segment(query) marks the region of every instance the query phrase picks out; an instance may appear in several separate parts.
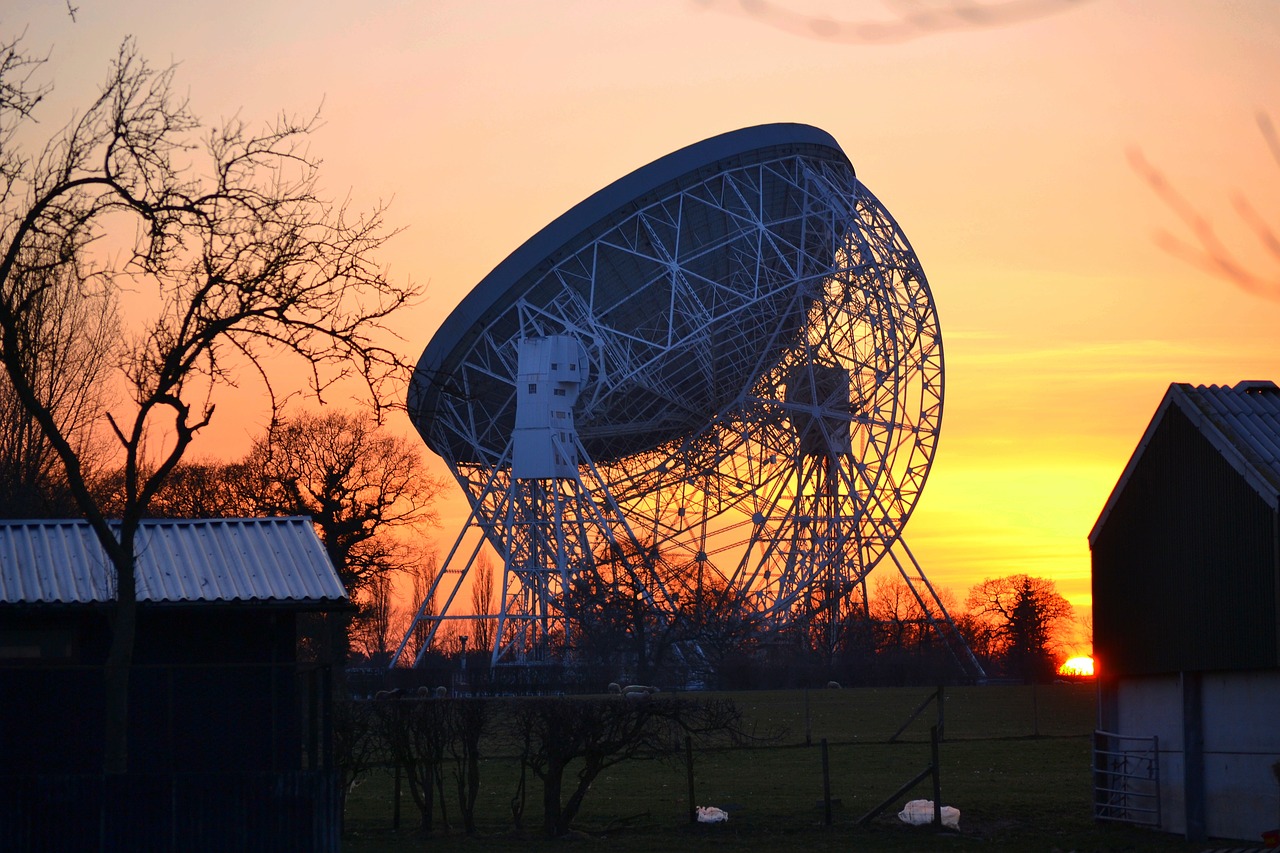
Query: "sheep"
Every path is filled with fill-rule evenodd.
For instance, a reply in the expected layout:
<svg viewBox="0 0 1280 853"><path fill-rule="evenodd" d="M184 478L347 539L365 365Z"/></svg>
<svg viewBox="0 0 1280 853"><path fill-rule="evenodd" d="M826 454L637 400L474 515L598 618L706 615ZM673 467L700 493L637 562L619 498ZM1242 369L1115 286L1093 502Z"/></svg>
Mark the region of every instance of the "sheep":
<svg viewBox="0 0 1280 853"><path fill-rule="evenodd" d="M839 682L832 680L827 683L826 687L829 689L841 689L841 686Z"/></svg>
<svg viewBox="0 0 1280 853"><path fill-rule="evenodd" d="M636 685L629 685L622 688L622 696L629 698L641 698L659 692L659 688L654 686Z"/></svg>
<svg viewBox="0 0 1280 853"><path fill-rule="evenodd" d="M418 688L417 693L417 698L422 699L430 698L433 694L432 690L424 685Z"/></svg>
<svg viewBox="0 0 1280 853"><path fill-rule="evenodd" d="M620 695L622 691L620 685L616 682L610 682L607 687L607 693L614 695Z"/></svg>
<svg viewBox="0 0 1280 853"><path fill-rule="evenodd" d="M443 686L437 686L434 691L434 696L437 698L446 698L448 693L447 687Z"/></svg>

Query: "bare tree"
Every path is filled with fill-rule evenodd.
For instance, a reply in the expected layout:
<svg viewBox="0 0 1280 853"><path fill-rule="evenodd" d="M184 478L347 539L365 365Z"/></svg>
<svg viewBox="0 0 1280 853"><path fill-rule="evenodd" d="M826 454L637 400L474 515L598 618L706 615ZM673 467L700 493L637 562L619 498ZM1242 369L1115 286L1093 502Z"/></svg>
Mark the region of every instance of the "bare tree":
<svg viewBox="0 0 1280 853"><path fill-rule="evenodd" d="M1001 656L1012 673L1025 678L1040 678L1052 673L1054 654L1074 616L1070 603L1058 593L1052 580L1017 574L1005 577L985 579L970 589L967 602L971 615L989 624L994 638L994 651Z"/></svg>
<svg viewBox="0 0 1280 853"><path fill-rule="evenodd" d="M876 578L869 604L870 614L877 627L877 645L880 650L917 651L932 644L936 638L935 622L942 616L935 608L926 604L912 592L910 585L899 575L884 575ZM940 587L936 591L944 609L949 613L957 610L954 595L949 589Z"/></svg>
<svg viewBox="0 0 1280 853"><path fill-rule="evenodd" d="M359 605L360 611L352 627L352 645L373 665L385 667L395 647L397 623L391 577L385 573L372 578L364 587Z"/></svg>
<svg viewBox="0 0 1280 853"><path fill-rule="evenodd" d="M404 772L413 799L419 810L421 820L420 831L428 834L434 829L434 816L437 800L446 831L448 827L445 791L444 765L451 736L448 702L436 700L427 701L392 699L374 701L374 714L389 756Z"/></svg>
<svg viewBox="0 0 1280 853"><path fill-rule="evenodd" d="M106 678L105 768L109 772L127 771L128 687L136 627L135 539L140 520L197 435L214 418L213 391L237 381L244 370L261 378L273 400L277 399L265 370L267 355L292 354L308 366L311 389L319 395L350 376L359 380L377 407L388 398L389 383L403 383L406 364L379 341L387 316L417 295L416 287L393 285L372 258L388 237L381 208L358 217L321 199L317 190L318 163L304 147L317 120L283 116L258 132L235 118L205 133L185 100L174 91L174 68L156 70L140 57L132 40L122 42L97 97L37 152L13 145L17 129L30 126L45 89L32 81L44 60L33 58L16 38L0 46L0 363L20 404L31 413L64 469L67 485L114 568L116 592ZM91 489L81 451L40 392L24 330L27 313L61 275L77 283L80 298L104 300L128 291L160 307L156 313L115 338L107 356L128 398L106 418L122 474L122 502L118 523L112 524ZM114 259L94 250L94 242L105 237L128 247Z"/></svg>
<svg viewBox="0 0 1280 853"><path fill-rule="evenodd" d="M108 293L81 294L79 284L64 267L26 270L25 275L45 278L41 282L30 281L21 286L34 292L19 320L17 357L23 359L22 372L30 377L30 386L89 471L98 468L97 451L102 450L93 426L107 408L106 375L109 369L105 357L119 329L113 295ZM6 517L65 515L76 513L59 460L31 409L23 404L6 374L0 374L0 513Z"/></svg>
<svg viewBox="0 0 1280 853"><path fill-rule="evenodd" d="M432 592L439 569L437 557L433 551L423 552L418 560L410 562L405 570L410 579L412 591L410 601L419 603L423 617L431 617L436 615L437 609ZM413 623L413 631L408 637L401 659L407 662L416 660L419 653L428 642L431 624L427 618ZM415 611L408 611L405 615L406 628L413 618Z"/></svg>
<svg viewBox="0 0 1280 853"><path fill-rule="evenodd" d="M211 458L190 462L183 462L175 466L148 506L146 514L153 517L176 518L226 518L249 517L257 514L255 494L258 478L244 462L225 463ZM120 515L123 507L123 470L111 470L99 479L99 502L113 515Z"/></svg>
<svg viewBox="0 0 1280 853"><path fill-rule="evenodd" d="M543 832L552 838L566 835L595 779L604 771L619 763L635 759L658 759L678 754L674 748L683 733L707 742L722 739L732 744L747 741L741 712L731 700L719 699L693 700L652 696L641 699L574 697L527 697L510 702L503 717L510 738L522 748L522 777L512 809L518 820L524 809L524 773L526 769L543 783ZM566 780L566 773L573 762L578 762L576 774Z"/></svg>
<svg viewBox="0 0 1280 853"><path fill-rule="evenodd" d="M482 551L471 574L472 580L471 600L472 611L476 618L472 619L472 632L473 648L480 650L492 650L495 637L495 619L487 618L493 613L494 599L494 568L493 563L487 552Z"/></svg>
<svg viewBox="0 0 1280 853"><path fill-rule="evenodd" d="M235 463L201 462L177 465L151 502L149 514L182 517L237 517L263 515L304 515L310 517L349 594L361 607L353 622L346 619L322 620L331 636L314 638L320 645L341 655L348 646L372 660L386 661L390 637L404 617L395 610L391 574L416 568L412 547L396 536L397 529L435 522L434 499L442 484L426 473L418 447L380 427L372 416L334 409L323 414L307 413L279 421L257 440L246 458ZM118 481L110 504L114 508L121 504Z"/></svg>
<svg viewBox="0 0 1280 853"><path fill-rule="evenodd" d="M380 428L373 417L335 409L322 414L304 413L277 422L254 446L244 464L258 480L253 496L257 513L310 516L348 592L355 596L381 575L407 568L413 562L408 546L389 535L394 529L435 522L434 500L444 484L427 473L419 448L407 440Z"/></svg>

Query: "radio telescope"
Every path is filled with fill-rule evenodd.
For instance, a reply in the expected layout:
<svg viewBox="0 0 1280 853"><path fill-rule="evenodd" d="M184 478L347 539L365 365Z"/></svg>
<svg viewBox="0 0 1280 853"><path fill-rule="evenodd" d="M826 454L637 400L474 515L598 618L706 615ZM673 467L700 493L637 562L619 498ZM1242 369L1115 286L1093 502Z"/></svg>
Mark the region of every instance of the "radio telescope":
<svg viewBox="0 0 1280 853"><path fill-rule="evenodd" d="M504 260L457 306L424 350L410 386L408 412L427 445L447 463L469 501L470 514L392 664L418 635L421 656L444 621L473 616L460 592L482 546L489 545L502 561L501 593L493 613L493 664L569 660L606 611L648 621L628 642L670 641L674 654L696 667L720 631L820 645L837 643L851 613L866 606L866 575L883 561L894 565L965 670L982 673L901 536L930 471L943 411L943 348L934 302L917 257L888 211L860 182L836 140L816 127L776 123L733 131L683 148L618 180L558 217Z"/></svg>

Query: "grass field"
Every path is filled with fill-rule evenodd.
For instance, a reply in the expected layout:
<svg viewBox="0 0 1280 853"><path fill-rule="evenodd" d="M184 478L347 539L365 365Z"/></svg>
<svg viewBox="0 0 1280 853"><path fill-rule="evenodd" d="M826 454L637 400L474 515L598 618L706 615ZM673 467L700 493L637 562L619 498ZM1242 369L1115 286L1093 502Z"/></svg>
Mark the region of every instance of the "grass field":
<svg viewBox="0 0 1280 853"><path fill-rule="evenodd" d="M568 840L551 841L540 837L539 785L531 779L523 834L513 830L509 805L515 789L519 762L509 756L489 756L482 765L477 837L462 837L456 804L451 804L452 833L443 832L439 816L429 844L418 831L418 813L405 787L401 799L400 830L393 830L393 783L390 771L371 774L349 797L344 849L358 853L389 853L430 848L434 850L540 850L607 843L617 850L757 850L782 851L967 849L1023 851L1200 851L1211 845L1190 845L1175 837L1124 826L1095 824L1091 816L1090 734L1094 727L1094 691L1090 684L1058 684L1037 687L967 687L946 689L944 741L940 749L942 803L961 810L959 833L905 825L895 815L907 799L932 798L932 783L927 779L864 828L858 821L929 764L929 727L938 720L931 705L894 743L886 743L932 691L922 688L751 692L730 695L761 731L782 729L784 735L766 746L697 752L694 759L695 802L728 810L728 823L692 826L688 819L687 775L681 754L668 761L636 761L616 766L596 781L575 824L578 832ZM824 824L821 740L827 739L833 823Z"/></svg>

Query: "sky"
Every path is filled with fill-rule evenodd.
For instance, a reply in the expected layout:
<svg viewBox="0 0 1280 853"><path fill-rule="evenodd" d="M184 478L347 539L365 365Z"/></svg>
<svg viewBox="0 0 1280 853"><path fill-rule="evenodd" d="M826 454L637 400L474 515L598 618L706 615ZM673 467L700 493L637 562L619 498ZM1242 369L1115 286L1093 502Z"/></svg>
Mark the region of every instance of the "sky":
<svg viewBox="0 0 1280 853"><path fill-rule="evenodd" d="M944 0L753 0L343 2L76 0L74 19L59 2L11 0L0 14L0 32L49 53L48 71L56 86L40 116L50 133L93 93L121 39L130 34L153 65L178 64L178 86L209 123L237 115L251 122L320 110L324 123L311 140L327 193L362 207L389 201L388 222L402 230L382 256L392 276L425 284L426 298L396 319L403 353L413 361L457 302L511 251L553 218L605 184L677 148L730 129L783 120L817 125L837 138L863 181L898 220L928 275L942 326L946 361L945 415L931 476L904 536L931 581L960 595L983 578L1019 573L1051 578L1074 605L1090 606L1088 533L1170 382L1217 384L1280 378L1280 300L1250 292L1196 262L1196 235L1135 163L1156 171L1245 268L1280 286L1280 257L1268 254L1235 204L1242 197L1269 223L1280 215L1280 168L1257 121L1260 112L1280 120L1280 7L1272 0L972 0L977 5L1018 13L998 26L906 27L897 11L950 5ZM238 414L216 422L192 451L197 455L238 455L258 429L263 407L240 399ZM465 512L460 490L450 487L438 539L451 541ZM867 41L868 26L897 37ZM412 434L404 416L393 427Z"/></svg>

